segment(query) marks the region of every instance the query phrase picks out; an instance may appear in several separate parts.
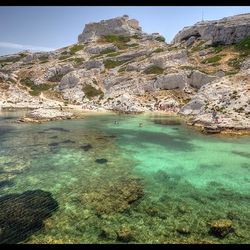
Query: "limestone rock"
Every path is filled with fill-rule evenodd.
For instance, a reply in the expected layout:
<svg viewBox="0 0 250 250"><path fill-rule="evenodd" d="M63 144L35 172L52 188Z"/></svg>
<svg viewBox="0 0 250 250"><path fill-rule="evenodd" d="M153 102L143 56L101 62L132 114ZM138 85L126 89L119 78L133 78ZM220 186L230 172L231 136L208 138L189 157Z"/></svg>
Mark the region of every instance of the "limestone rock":
<svg viewBox="0 0 250 250"><path fill-rule="evenodd" d="M164 89L183 89L187 86L188 80L187 75L184 73L173 73L171 74L164 75L162 76L158 76L157 79L154 84L155 88Z"/></svg>
<svg viewBox="0 0 250 250"><path fill-rule="evenodd" d="M45 72L44 79L48 81L54 81L58 80L55 78L61 77L69 72L74 70L74 67L70 64L63 64L61 65L57 65L53 67L50 68ZM60 82L60 79L59 80Z"/></svg>
<svg viewBox="0 0 250 250"><path fill-rule="evenodd" d="M198 89L202 87L204 85L218 78L215 76L211 76L196 70L197 71L193 71L190 77L189 81L188 81L191 86Z"/></svg>
<svg viewBox="0 0 250 250"><path fill-rule="evenodd" d="M195 37L208 42L211 44L233 44L238 42L246 37L250 35L250 13L244 14L228 17L215 21L207 21L199 22L190 27L186 27L179 32L174 38L172 43L179 43L183 41L188 41L191 37Z"/></svg>
<svg viewBox="0 0 250 250"><path fill-rule="evenodd" d="M91 46L86 47L85 51L91 54L99 54L105 51L113 52L117 51L118 48L115 45L111 44L105 44L101 45Z"/></svg>
<svg viewBox="0 0 250 250"><path fill-rule="evenodd" d="M73 113L60 111L56 109L47 109L39 108L41 109L36 109L32 111L28 112L26 116L20 119L21 122L35 122L55 120L67 119L71 119L74 116Z"/></svg>
<svg viewBox="0 0 250 250"><path fill-rule="evenodd" d="M83 67L89 70L90 69L96 68L100 68L102 70L104 69L104 65L103 65L102 61L96 60L90 60L86 62L83 64Z"/></svg>
<svg viewBox="0 0 250 250"><path fill-rule="evenodd" d="M62 78L58 87L59 90L63 90L69 88L73 88L77 85L79 84L83 85L90 84L94 81L91 79L95 79L96 76L100 73L100 69L93 69L89 70L83 69L79 69L81 70L75 70L70 72L64 76Z"/></svg>
<svg viewBox="0 0 250 250"><path fill-rule="evenodd" d="M84 29L82 33L78 36L78 42L85 42L90 40L94 38L94 37L98 37L112 34L117 35L130 36L141 33L141 28L139 27L139 23L136 19L131 19L130 20L128 16L121 16L123 17L118 17L107 20L103 20L99 22L86 24Z"/></svg>
<svg viewBox="0 0 250 250"><path fill-rule="evenodd" d="M163 69L167 67L180 66L182 66L189 65L188 60L188 58L186 53L184 50L180 50L180 51L165 52L159 53L156 55L151 59L151 63Z"/></svg>

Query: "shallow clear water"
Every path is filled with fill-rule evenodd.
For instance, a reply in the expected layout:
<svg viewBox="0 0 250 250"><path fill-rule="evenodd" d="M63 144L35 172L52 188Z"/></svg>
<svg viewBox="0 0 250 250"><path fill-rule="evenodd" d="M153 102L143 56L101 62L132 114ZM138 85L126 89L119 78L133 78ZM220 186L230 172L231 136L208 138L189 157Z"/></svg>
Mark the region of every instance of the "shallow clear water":
<svg viewBox="0 0 250 250"><path fill-rule="evenodd" d="M44 221L44 227L25 240L26 243L113 243L122 242L145 243L219 243L250 243L250 137L227 137L202 135L181 124L165 125L158 121L175 120L176 118L159 115L136 115L88 114L81 120L59 121L42 124L17 124L12 121L21 113L8 112L0 114L0 167L10 171L10 181L4 182L0 185L0 196L38 189L50 192L59 204L59 209L49 218ZM219 238L209 233L209 222L219 219L228 219L232 220L234 230L223 238ZM179 227L188 228L188 233L180 232ZM95 159L105 159L103 163L98 163ZM138 123L144 124L141 128Z"/></svg>

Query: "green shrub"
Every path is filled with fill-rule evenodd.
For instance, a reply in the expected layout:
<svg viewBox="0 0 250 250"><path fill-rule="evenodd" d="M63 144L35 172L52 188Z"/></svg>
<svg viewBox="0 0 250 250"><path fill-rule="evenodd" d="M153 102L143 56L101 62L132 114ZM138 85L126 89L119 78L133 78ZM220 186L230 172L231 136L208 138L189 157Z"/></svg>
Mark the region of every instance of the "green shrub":
<svg viewBox="0 0 250 250"><path fill-rule="evenodd" d="M75 65L79 65L83 63L85 60L84 58L80 58L76 57L78 58L70 58L66 61L69 61L75 63Z"/></svg>
<svg viewBox="0 0 250 250"><path fill-rule="evenodd" d="M43 55L39 56L38 60L39 59L41 61L47 61L49 59L49 55L45 54L47 55Z"/></svg>
<svg viewBox="0 0 250 250"><path fill-rule="evenodd" d="M62 60L64 60L70 58L72 56L70 55L62 55L57 59Z"/></svg>
<svg viewBox="0 0 250 250"><path fill-rule="evenodd" d="M209 63L215 63L221 60L224 55L215 55L215 56L205 59L200 63L206 64Z"/></svg>
<svg viewBox="0 0 250 250"><path fill-rule="evenodd" d="M114 52L110 53L106 56L110 57L114 57L119 55L123 53L121 52Z"/></svg>
<svg viewBox="0 0 250 250"><path fill-rule="evenodd" d="M235 48L241 52L242 54L246 56L250 54L250 36L248 36L235 45Z"/></svg>
<svg viewBox="0 0 250 250"><path fill-rule="evenodd" d="M70 48L70 54L73 55L78 51L82 50L84 47L85 46L81 44L78 44L74 45L74 46Z"/></svg>
<svg viewBox="0 0 250 250"><path fill-rule="evenodd" d="M31 91L29 91L30 94L34 96L40 95L41 92L44 91L48 90L54 86L56 85L49 84L45 84L47 83L43 84L35 85L33 81L29 78L24 78L20 80L20 83L25 86L31 89Z"/></svg>
<svg viewBox="0 0 250 250"><path fill-rule="evenodd" d="M144 73L147 74L162 74L164 70L161 68L155 65L153 65L144 70Z"/></svg>
<svg viewBox="0 0 250 250"><path fill-rule="evenodd" d="M214 52L215 53L217 54L218 53L222 51L225 47L224 45L216 45L218 46L213 46Z"/></svg>
<svg viewBox="0 0 250 250"><path fill-rule="evenodd" d="M45 61L41 61L40 64L43 64L49 62L49 60L43 60Z"/></svg>
<svg viewBox="0 0 250 250"><path fill-rule="evenodd" d="M29 94L33 96L39 96L41 92L38 90L31 90L30 92L29 90Z"/></svg>
<svg viewBox="0 0 250 250"><path fill-rule="evenodd" d="M114 52L114 49L110 48L108 48L104 50L100 53L101 55L108 54Z"/></svg>
<svg viewBox="0 0 250 250"><path fill-rule="evenodd" d="M130 38L126 36L112 35L107 35L103 37L107 43L108 42L112 43L117 42L126 43L130 41Z"/></svg>
<svg viewBox="0 0 250 250"><path fill-rule="evenodd" d="M109 69L114 68L121 65L126 62L127 62L127 60L121 61L116 61L108 59L104 61L104 64L105 68Z"/></svg>
<svg viewBox="0 0 250 250"><path fill-rule="evenodd" d="M82 89L85 94L89 99L96 96L101 95L104 93L99 89L97 89L91 86L92 85L87 85L82 88Z"/></svg>
<svg viewBox="0 0 250 250"><path fill-rule="evenodd" d="M35 84L34 83L31 79L27 77L28 78L24 78L20 80L20 83L25 86L28 87L32 88L31 87Z"/></svg>
<svg viewBox="0 0 250 250"><path fill-rule="evenodd" d="M163 36L159 36L154 39L160 42L165 42L165 38Z"/></svg>
<svg viewBox="0 0 250 250"><path fill-rule="evenodd" d="M154 50L153 53L159 53L164 51L164 49L160 48L158 48Z"/></svg>
<svg viewBox="0 0 250 250"><path fill-rule="evenodd" d="M122 67L117 71L120 73L125 71L126 69L126 67Z"/></svg>

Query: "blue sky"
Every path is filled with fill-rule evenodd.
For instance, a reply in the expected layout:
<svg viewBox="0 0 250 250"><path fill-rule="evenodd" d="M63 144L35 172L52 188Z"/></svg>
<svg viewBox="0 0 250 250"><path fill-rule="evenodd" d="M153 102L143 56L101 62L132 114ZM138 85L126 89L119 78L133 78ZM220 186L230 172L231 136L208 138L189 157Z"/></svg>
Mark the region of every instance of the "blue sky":
<svg viewBox="0 0 250 250"><path fill-rule="evenodd" d="M82 31L86 23L90 22L94 22L119 16L126 14L131 18L138 19L143 30L149 33L158 32L165 37L167 42L171 41L176 33L185 26L189 26L201 20L202 12L202 8L204 13L204 20L208 20L219 19L228 16L245 13L250 13L250 6L230 7L231 6L223 7L204 7L194 6L186 7L150 6L146 7L140 6L127 7L95 6L91 7L77 6L72 7L68 6L32 7L8 7L0 6L0 55L14 53L26 49L30 49L36 51L43 51L64 47L77 42L77 37Z"/></svg>

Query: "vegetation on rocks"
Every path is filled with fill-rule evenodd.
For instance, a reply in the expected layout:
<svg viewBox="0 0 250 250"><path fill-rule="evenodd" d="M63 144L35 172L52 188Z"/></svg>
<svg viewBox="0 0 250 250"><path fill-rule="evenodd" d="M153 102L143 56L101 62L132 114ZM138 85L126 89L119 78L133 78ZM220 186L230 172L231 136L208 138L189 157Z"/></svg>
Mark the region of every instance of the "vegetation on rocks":
<svg viewBox="0 0 250 250"><path fill-rule="evenodd" d="M164 71L165 70L155 65L153 65L144 70L144 73L147 74L162 74Z"/></svg>
<svg viewBox="0 0 250 250"><path fill-rule="evenodd" d="M127 60L121 61L116 61L108 59L104 61L104 64L105 68L109 69L114 68L121 65L126 62L127 62Z"/></svg>
<svg viewBox="0 0 250 250"><path fill-rule="evenodd" d="M34 83L30 78L24 78L20 80L20 83L25 86L31 89L29 92L32 96L36 96L40 95L41 92L44 91L48 90L54 86L56 84L47 84L47 83L36 85Z"/></svg>
<svg viewBox="0 0 250 250"><path fill-rule="evenodd" d="M73 55L78 51L82 50L84 47L85 46L81 44L78 44L74 45L74 46L70 48L70 54Z"/></svg>
<svg viewBox="0 0 250 250"><path fill-rule="evenodd" d="M156 38L154 39L160 42L165 42L165 38L162 36L160 36Z"/></svg>
<svg viewBox="0 0 250 250"><path fill-rule="evenodd" d="M92 85L87 85L82 88L82 89L85 94L87 97L88 98L90 99L96 96L101 95L104 93L99 89L97 89L91 86Z"/></svg>
<svg viewBox="0 0 250 250"><path fill-rule="evenodd" d="M214 63L218 62L222 59L224 55L215 55L215 56L208 58L205 59L201 62L204 64L210 63Z"/></svg>
<svg viewBox="0 0 250 250"><path fill-rule="evenodd" d="M242 40L237 44L236 43L235 48L239 50L243 55L248 56L250 53L250 36L248 36Z"/></svg>

